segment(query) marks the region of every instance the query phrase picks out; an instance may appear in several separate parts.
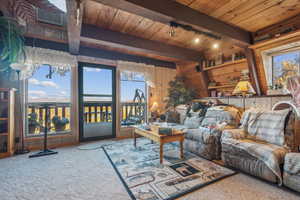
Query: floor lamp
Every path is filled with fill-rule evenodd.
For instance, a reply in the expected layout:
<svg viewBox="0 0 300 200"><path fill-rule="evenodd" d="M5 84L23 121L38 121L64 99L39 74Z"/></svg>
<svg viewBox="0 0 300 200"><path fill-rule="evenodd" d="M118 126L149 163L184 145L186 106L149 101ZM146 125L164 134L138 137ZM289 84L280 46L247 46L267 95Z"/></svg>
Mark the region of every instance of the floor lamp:
<svg viewBox="0 0 300 200"><path fill-rule="evenodd" d="M18 121L19 123L20 135L21 145L21 149L18 148L15 152L15 154L24 154L29 153L29 150L27 149L25 149L24 139L23 120L23 116L22 98L23 100L21 91L22 85L20 79L20 73L25 70L27 69L26 65L21 64L17 63L14 63L10 65L11 68L17 72L18 81L18 85L17 98L18 96L20 103L19 101L18 107L17 109L21 117Z"/></svg>
<svg viewBox="0 0 300 200"><path fill-rule="evenodd" d="M243 108L245 112L245 100L246 96L252 94L250 95L255 94L256 94L256 93L252 86L250 82L246 80L243 80L239 81L235 88L233 92L234 95L242 95L243 99Z"/></svg>

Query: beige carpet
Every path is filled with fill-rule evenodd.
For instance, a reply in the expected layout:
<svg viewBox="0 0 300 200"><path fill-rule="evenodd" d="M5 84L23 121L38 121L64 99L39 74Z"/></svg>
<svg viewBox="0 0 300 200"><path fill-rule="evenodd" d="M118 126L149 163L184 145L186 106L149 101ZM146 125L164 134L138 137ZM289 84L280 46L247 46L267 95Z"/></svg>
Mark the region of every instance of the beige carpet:
<svg viewBox="0 0 300 200"><path fill-rule="evenodd" d="M114 170L101 149L89 150L79 150L78 147L58 148L59 154L46 157L28 159L28 155L22 155L0 160L0 199L3 200L99 200L131 200ZM238 174L215 183L200 189L179 199L194 200L289 200L300 200L300 195L285 188L281 188L249 176L242 174ZM104 143L112 141L105 141L81 146L80 148L84 149L97 147Z"/></svg>

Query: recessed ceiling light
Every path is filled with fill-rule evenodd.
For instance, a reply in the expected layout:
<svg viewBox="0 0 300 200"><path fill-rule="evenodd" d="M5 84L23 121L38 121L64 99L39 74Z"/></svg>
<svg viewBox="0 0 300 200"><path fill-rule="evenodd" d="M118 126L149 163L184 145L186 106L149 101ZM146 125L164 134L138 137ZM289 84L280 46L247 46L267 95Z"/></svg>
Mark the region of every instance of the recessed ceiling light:
<svg viewBox="0 0 300 200"><path fill-rule="evenodd" d="M213 48L215 49L219 48L219 44L218 43L214 43L216 44L213 44Z"/></svg>
<svg viewBox="0 0 300 200"><path fill-rule="evenodd" d="M199 38L195 38L194 41L197 45L200 41L200 39Z"/></svg>

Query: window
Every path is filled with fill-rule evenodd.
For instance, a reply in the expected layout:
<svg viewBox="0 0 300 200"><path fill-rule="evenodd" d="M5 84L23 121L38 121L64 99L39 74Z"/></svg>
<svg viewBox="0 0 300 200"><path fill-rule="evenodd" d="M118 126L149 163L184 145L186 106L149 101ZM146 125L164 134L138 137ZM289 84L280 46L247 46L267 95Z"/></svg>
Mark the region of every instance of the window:
<svg viewBox="0 0 300 200"><path fill-rule="evenodd" d="M35 72L32 77L28 79L27 90L27 109L26 132L27 136L34 136L43 134L43 127L45 124L45 107L46 103L49 107L49 119L51 122L51 126L49 134L61 133L65 133L70 131L70 122L71 100L71 73L70 69L62 71L54 67L51 67L47 65L41 65Z"/></svg>
<svg viewBox="0 0 300 200"><path fill-rule="evenodd" d="M133 125L142 123L146 122L147 110L147 86L144 75L140 73L132 72L122 72L121 75L121 100L122 114L121 125L124 126Z"/></svg>
<svg viewBox="0 0 300 200"><path fill-rule="evenodd" d="M300 74L300 51L292 51L294 52L290 52L279 54L273 55L272 58L272 84L273 88L277 89L278 88L282 88L283 85L285 81L288 77Z"/></svg>

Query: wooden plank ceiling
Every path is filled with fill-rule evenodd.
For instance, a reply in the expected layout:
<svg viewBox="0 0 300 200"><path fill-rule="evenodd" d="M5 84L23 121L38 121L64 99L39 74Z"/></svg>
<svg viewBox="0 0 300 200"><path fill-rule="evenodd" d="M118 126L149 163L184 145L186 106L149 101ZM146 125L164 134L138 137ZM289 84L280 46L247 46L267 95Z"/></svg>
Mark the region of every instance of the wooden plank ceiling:
<svg viewBox="0 0 300 200"><path fill-rule="evenodd" d="M203 52L210 50L214 43L218 43L222 48L227 50L237 48L231 44L216 40L203 35L200 35L190 31L187 31L181 28L175 28L175 36L171 37L169 33L171 29L168 25L157 22L151 20L128 12L101 4L94 1L87 1L85 5L83 23L88 24L95 25L104 28L128 34L147 39L161 42L181 47ZM199 43L195 43L195 38L199 38Z"/></svg>
<svg viewBox="0 0 300 200"><path fill-rule="evenodd" d="M104 28L132 35L143 38L157 41L202 52L208 55L210 55L222 52L228 55L234 52L240 51L241 49L223 41L211 38L204 35L200 35L190 31L187 31L181 28L175 28L175 36L171 37L169 33L171 29L168 25L157 22L151 20L122 10L107 6L91 0L85 1L83 23L94 25ZM174 0L191 8L248 31L255 32L261 29L296 15L300 13L300 0L214 0ZM219 43L220 48L217 50L212 49L213 44ZM195 38L199 38L200 42L195 44ZM117 51L121 51L120 49L116 49Z"/></svg>
<svg viewBox="0 0 300 200"><path fill-rule="evenodd" d="M175 0L178 2L196 10L211 16L219 19L230 24L237 26L243 29L251 32L255 32L261 29L289 18L294 16L300 13L300 0Z"/></svg>

